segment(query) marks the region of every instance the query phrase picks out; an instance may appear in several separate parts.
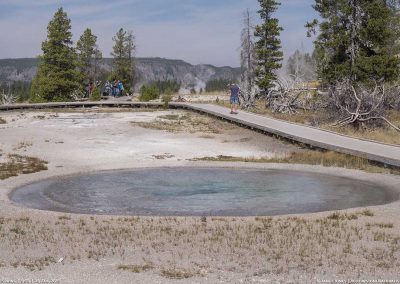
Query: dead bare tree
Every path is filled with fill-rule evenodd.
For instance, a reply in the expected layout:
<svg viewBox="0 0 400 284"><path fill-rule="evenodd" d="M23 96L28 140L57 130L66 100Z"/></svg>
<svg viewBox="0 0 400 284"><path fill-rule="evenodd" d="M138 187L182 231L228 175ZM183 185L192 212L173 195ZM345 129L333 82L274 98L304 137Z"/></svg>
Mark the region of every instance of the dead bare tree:
<svg viewBox="0 0 400 284"><path fill-rule="evenodd" d="M0 105L12 104L16 103L17 99L17 96L11 93L11 92L9 87L9 91L6 93L0 93Z"/></svg>
<svg viewBox="0 0 400 284"><path fill-rule="evenodd" d="M71 97L72 97L74 101L80 101L84 100L85 96L85 93L81 90L77 90L79 89L72 91Z"/></svg>
<svg viewBox="0 0 400 284"><path fill-rule="evenodd" d="M360 46L360 38L359 40L360 35L359 32L361 28L362 24L362 14L363 12L360 6L359 0L350 0L349 2L351 10L351 12L348 19L348 30L350 33L350 44L348 48L347 53L349 54L351 66L355 65L356 58L358 57Z"/></svg>
<svg viewBox="0 0 400 284"><path fill-rule="evenodd" d="M387 98L385 102L387 108L393 110L399 110L400 112L400 86L396 86L389 89L388 92Z"/></svg>
<svg viewBox="0 0 400 284"><path fill-rule="evenodd" d="M300 95L305 94L306 90L304 87L304 83L301 77L293 75L293 76L284 77L280 77L273 82L274 87L270 89L267 95L267 101L268 105L273 112L293 114L298 112L297 110L301 108L304 109L306 108L305 102L308 98L306 95L302 100Z"/></svg>
<svg viewBox="0 0 400 284"><path fill-rule="evenodd" d="M240 94L242 101L241 108L255 108L255 99L259 93L259 89L257 87L255 83L255 77L254 73L255 69L254 60L255 56L254 45L254 27L252 23L250 11L247 9L244 15L243 27L241 35L241 81L240 86L241 90Z"/></svg>
<svg viewBox="0 0 400 284"><path fill-rule="evenodd" d="M382 121L386 123L391 127L400 132L400 127L396 126L385 117L386 110L385 103L390 92L384 82L379 82L374 81L374 86L370 87L360 84L353 84L347 79L336 83L335 86L330 89L330 96L332 99L334 104L339 111L338 113L339 117L338 121L333 125L338 126L343 126L353 124L363 124L374 121Z"/></svg>

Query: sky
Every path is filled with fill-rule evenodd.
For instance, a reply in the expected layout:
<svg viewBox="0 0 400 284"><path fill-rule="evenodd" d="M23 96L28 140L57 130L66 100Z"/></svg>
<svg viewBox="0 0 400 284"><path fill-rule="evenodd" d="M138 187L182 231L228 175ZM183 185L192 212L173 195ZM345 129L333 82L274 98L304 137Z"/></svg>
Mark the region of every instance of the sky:
<svg viewBox="0 0 400 284"><path fill-rule="evenodd" d="M132 30L136 38L137 52L137 57L160 57L172 59L181 59L193 64L212 64L218 66L239 66L240 40L244 10L249 9L255 24L259 22L258 13L259 5L258 0L84 0L0 0L0 58L10 58L33 57L41 55L41 43L46 37L46 27L58 7L63 7L72 21L72 30L75 43L86 28L91 28L93 32L98 38L98 45L104 57L110 57L113 43L111 38L121 27L127 30ZM312 39L307 38L304 24L317 16L311 6L315 0L283 0L276 15L284 29L281 35L282 46L286 59L297 49L312 51Z"/></svg>

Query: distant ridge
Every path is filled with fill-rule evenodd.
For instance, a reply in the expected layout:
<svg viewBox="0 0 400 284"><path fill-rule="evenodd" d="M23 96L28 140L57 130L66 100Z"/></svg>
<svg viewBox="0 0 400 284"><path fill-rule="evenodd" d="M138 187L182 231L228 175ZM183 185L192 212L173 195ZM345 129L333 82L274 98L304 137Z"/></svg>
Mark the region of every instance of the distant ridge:
<svg viewBox="0 0 400 284"><path fill-rule="evenodd" d="M137 80L136 88L151 81L156 81L175 80L179 82L184 89L189 89L194 88L198 91L202 88L204 89L208 81L218 79L238 79L240 76L240 68L235 68L227 66L222 67L218 67L208 64L193 65L182 60L176 59L168 59L155 57L153 58L136 58ZM14 59L0 59L0 82L20 81L24 81L28 82L32 80L36 73L38 61L38 58L18 58ZM112 58L105 58L101 67L103 73L111 72Z"/></svg>

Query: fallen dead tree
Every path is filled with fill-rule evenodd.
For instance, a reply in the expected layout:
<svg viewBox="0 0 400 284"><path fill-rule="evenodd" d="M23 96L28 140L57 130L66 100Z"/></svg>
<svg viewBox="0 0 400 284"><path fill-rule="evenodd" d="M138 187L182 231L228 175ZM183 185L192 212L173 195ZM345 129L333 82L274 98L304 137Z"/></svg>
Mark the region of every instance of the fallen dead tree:
<svg viewBox="0 0 400 284"><path fill-rule="evenodd" d="M4 93L0 94L0 105L5 105L12 104L16 103L17 99L17 96L13 94L9 93Z"/></svg>
<svg viewBox="0 0 400 284"><path fill-rule="evenodd" d="M353 84L348 80L342 80L328 91L339 117L334 126L339 126L362 124L379 121L384 122L399 132L400 128L388 120L385 116L387 108L387 101L390 93L398 88L387 87L384 82L377 83L375 80L372 87L361 84Z"/></svg>
<svg viewBox="0 0 400 284"><path fill-rule="evenodd" d="M241 108L244 109L253 109L257 108L256 105L256 98L260 96L260 92L259 88L255 85L250 85L248 81L242 81L240 85L240 91L239 95L241 100Z"/></svg>
<svg viewBox="0 0 400 284"><path fill-rule="evenodd" d="M309 110L311 109L310 103L312 96L309 90L304 87L304 81L298 76L288 76L290 77L282 78L284 77L279 78L273 82L274 87L269 90L267 96L267 105L273 112L293 114L298 112L298 109Z"/></svg>

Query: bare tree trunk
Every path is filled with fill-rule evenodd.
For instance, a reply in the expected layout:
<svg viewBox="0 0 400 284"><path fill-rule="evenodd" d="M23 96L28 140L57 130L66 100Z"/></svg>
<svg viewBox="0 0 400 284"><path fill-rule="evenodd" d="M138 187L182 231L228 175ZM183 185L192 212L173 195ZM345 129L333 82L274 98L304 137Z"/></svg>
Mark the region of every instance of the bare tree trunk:
<svg viewBox="0 0 400 284"><path fill-rule="evenodd" d="M241 36L241 97L243 101L242 108L251 108L255 106L255 98L258 93L258 90L254 83L254 56L254 44L253 35L254 33L252 24L250 11L247 9L244 14L243 28Z"/></svg>
<svg viewBox="0 0 400 284"><path fill-rule="evenodd" d="M247 51L247 71L248 69L247 75L247 79L249 84L249 88L248 90L249 94L251 91L251 87L253 83L252 76L253 71L252 60L253 50L252 45L251 28L250 13L248 8L246 11L246 18L247 40L247 44L248 42L246 53Z"/></svg>
<svg viewBox="0 0 400 284"><path fill-rule="evenodd" d="M352 68L353 68L356 62L355 63L357 56L358 58L359 47L360 49L359 42L359 35L358 33L361 27L362 21L361 17L362 13L360 5L359 0L350 0L351 14L349 20L350 42L350 50L348 51L350 58L351 69ZM357 80L356 74L352 74L351 76L353 81Z"/></svg>

